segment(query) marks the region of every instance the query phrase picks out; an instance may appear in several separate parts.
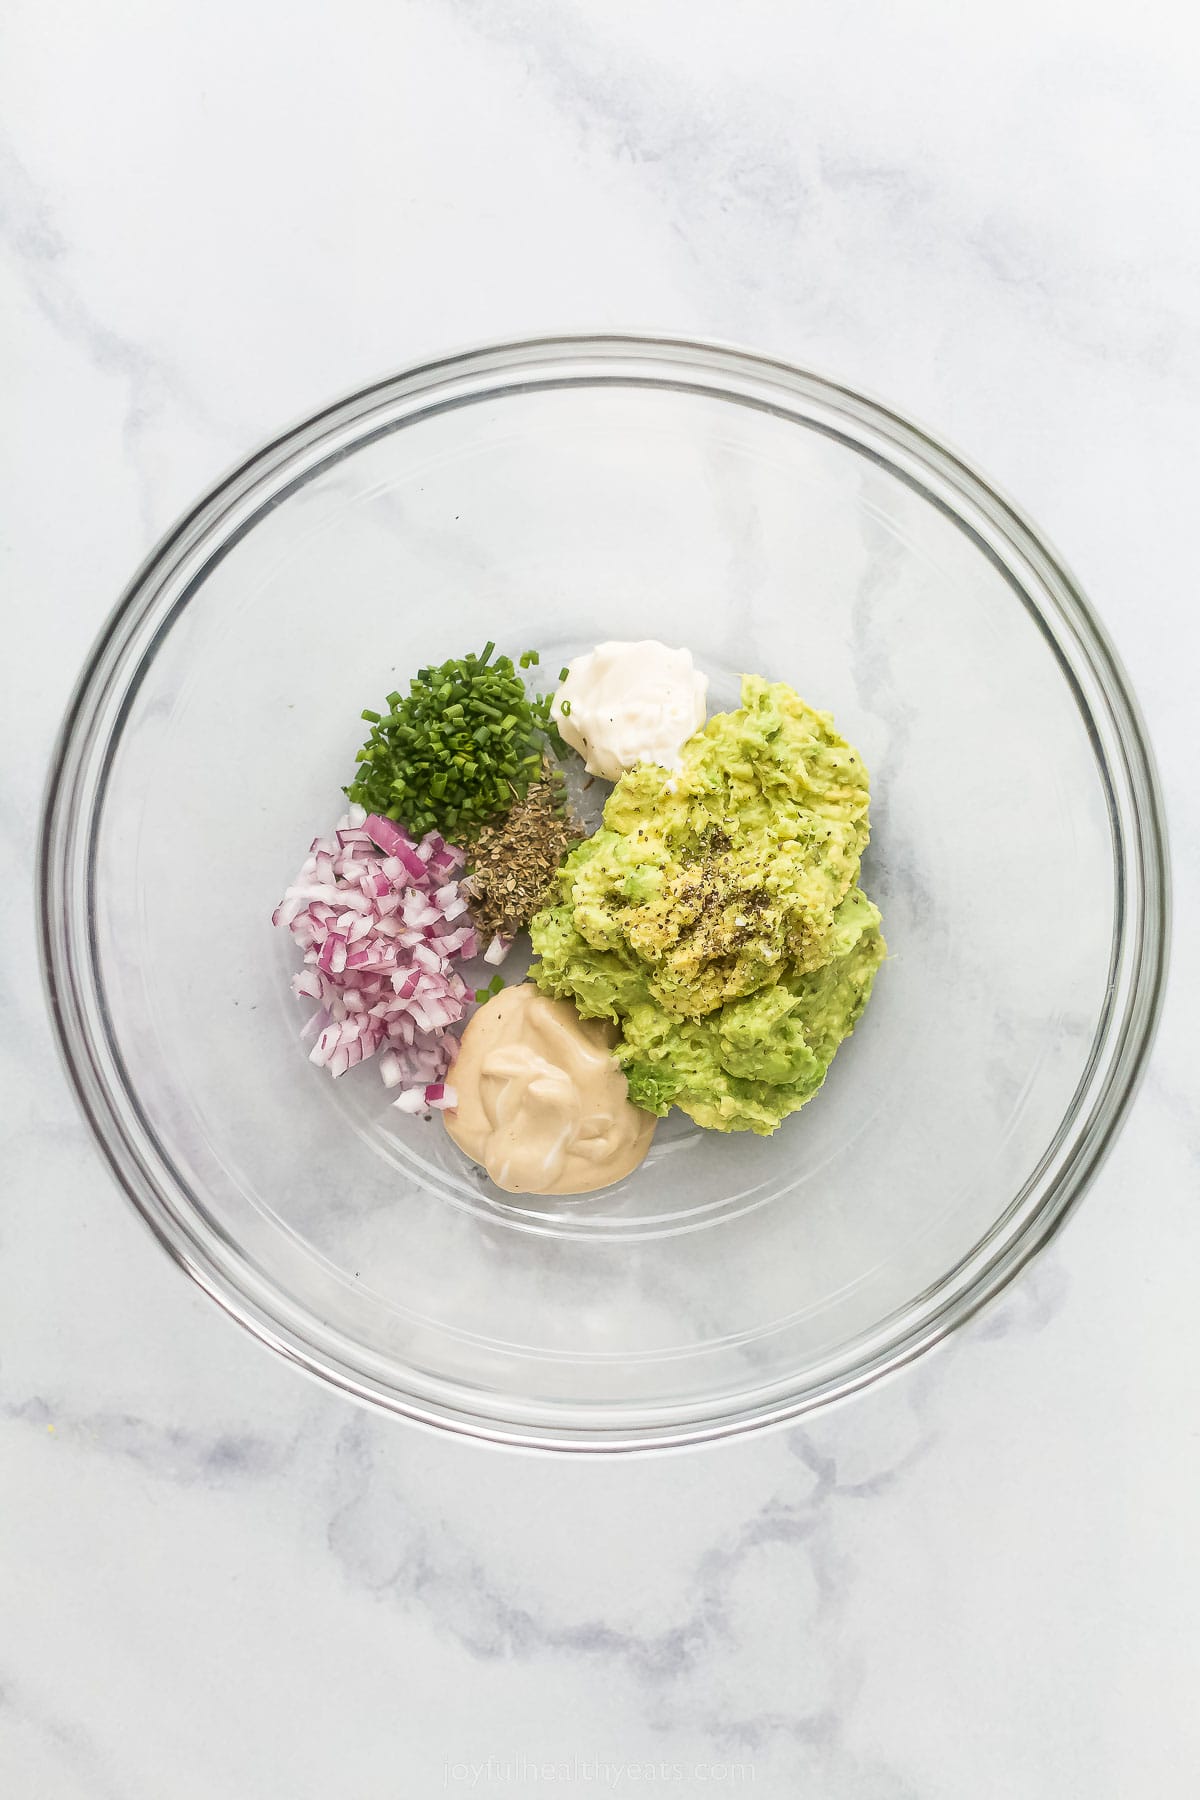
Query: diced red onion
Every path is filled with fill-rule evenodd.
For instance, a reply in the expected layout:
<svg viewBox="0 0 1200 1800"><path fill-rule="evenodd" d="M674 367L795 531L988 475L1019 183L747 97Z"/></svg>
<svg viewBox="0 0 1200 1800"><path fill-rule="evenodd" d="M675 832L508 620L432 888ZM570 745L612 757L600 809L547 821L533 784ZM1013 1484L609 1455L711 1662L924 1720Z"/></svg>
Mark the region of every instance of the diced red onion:
<svg viewBox="0 0 1200 1800"><path fill-rule="evenodd" d="M412 886L404 896L401 911L405 925L412 929L423 929L435 923L440 915L438 909L431 904L427 896L416 888Z"/></svg>
<svg viewBox="0 0 1200 1800"><path fill-rule="evenodd" d="M503 962L511 949L513 940L497 933L492 939L484 953L483 959L487 964L495 966Z"/></svg>
<svg viewBox="0 0 1200 1800"><path fill-rule="evenodd" d="M368 814L364 821L364 828L378 847L387 855L394 855L396 844L403 843L411 847L411 841L403 831L394 821L378 815Z"/></svg>
<svg viewBox="0 0 1200 1800"><path fill-rule="evenodd" d="M476 933L472 927L465 926L451 932L441 935L437 940L442 950L448 955L458 955L464 960L471 960L478 954Z"/></svg>
<svg viewBox="0 0 1200 1800"><path fill-rule="evenodd" d="M272 916L273 924L288 927L304 957L292 984L296 996L319 1003L301 1034L312 1042L309 1058L336 1078L375 1054L384 1085L401 1089L397 1104L410 1112L455 1104L445 1078L459 1050L450 1028L465 1018L472 994L451 961L478 955L478 937L469 920L453 925L468 907L453 874L466 865L466 854L432 831L417 845L391 821L352 806L329 837L314 839L299 875Z"/></svg>
<svg viewBox="0 0 1200 1800"><path fill-rule="evenodd" d="M424 861L420 855L419 850L406 844L395 851L397 858L403 865L411 880L415 882L420 882L426 879L428 872Z"/></svg>
<svg viewBox="0 0 1200 1800"><path fill-rule="evenodd" d="M442 867L462 868L466 861L466 852L460 848L449 844L437 831L430 831L422 841L422 849L428 848L430 865L435 868Z"/></svg>
<svg viewBox="0 0 1200 1800"><path fill-rule="evenodd" d="M387 858L399 861L414 881L423 880L426 874L425 863L411 839L392 821L377 815L369 815L366 820L366 829Z"/></svg>

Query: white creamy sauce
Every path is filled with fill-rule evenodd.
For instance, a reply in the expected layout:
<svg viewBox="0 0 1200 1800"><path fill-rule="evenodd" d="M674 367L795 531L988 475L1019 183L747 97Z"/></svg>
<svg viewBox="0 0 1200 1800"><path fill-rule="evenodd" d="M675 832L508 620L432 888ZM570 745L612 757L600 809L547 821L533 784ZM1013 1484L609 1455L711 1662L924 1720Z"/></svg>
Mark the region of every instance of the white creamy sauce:
<svg viewBox="0 0 1200 1800"><path fill-rule="evenodd" d="M673 649L655 640L606 643L572 661L550 709L564 739L584 758L588 772L614 782L637 763L652 763L671 769L677 767L682 746L705 722L708 681L686 648Z"/></svg>

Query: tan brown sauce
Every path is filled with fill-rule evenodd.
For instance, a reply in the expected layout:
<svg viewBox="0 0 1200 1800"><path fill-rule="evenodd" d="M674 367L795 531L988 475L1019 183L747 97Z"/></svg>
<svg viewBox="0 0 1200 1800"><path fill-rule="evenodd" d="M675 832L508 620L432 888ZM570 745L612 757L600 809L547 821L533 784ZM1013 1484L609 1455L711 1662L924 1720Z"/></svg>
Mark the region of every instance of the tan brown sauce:
<svg viewBox="0 0 1200 1800"><path fill-rule="evenodd" d="M458 1106L442 1116L450 1136L504 1191L548 1195L582 1194L610 1186L632 1171L644 1158L655 1129L656 1118L628 1101L625 1077L612 1055L616 1029L601 1020L582 1020L570 1003L545 996L529 983L507 988L476 1012L466 1030L452 1076Z"/></svg>

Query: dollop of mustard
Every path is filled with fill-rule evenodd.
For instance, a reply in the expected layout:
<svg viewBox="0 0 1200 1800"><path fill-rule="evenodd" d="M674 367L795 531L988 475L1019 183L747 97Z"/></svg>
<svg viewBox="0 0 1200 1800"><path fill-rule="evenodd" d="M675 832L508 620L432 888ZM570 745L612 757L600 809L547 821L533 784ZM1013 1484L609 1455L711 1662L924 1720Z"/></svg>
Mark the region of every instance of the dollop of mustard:
<svg viewBox="0 0 1200 1800"><path fill-rule="evenodd" d="M530 983L507 987L474 1015L465 1032L452 1077L458 1105L442 1115L449 1136L507 1192L547 1195L582 1194L610 1186L632 1171L645 1157L657 1120L628 1101L626 1078L611 1053L616 1029L603 1020L582 1020L571 1003L543 995Z"/></svg>

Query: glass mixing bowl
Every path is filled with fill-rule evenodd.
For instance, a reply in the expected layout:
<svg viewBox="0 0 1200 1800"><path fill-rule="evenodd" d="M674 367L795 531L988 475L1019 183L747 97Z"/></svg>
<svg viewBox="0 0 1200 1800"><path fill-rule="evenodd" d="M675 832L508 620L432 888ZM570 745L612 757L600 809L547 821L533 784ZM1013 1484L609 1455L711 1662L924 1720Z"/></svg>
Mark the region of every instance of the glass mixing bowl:
<svg viewBox="0 0 1200 1800"><path fill-rule="evenodd" d="M1127 1107L1153 1031L1165 965L1167 888L1162 817L1151 757L1122 669L1071 577L1030 524L953 454L883 407L798 369L713 345L607 337L507 344L419 367L339 402L277 439L216 487L155 549L104 628L70 707L50 776L42 845L42 943L50 1004L69 1074L109 1165L158 1238L207 1291L264 1341L341 1388L412 1417L504 1442L611 1450L685 1442L795 1416L897 1367L974 1312L1046 1241L1095 1173ZM770 1139L703 1133L678 1117L661 1126L646 1164L617 1187L583 1201L512 1201L470 1168L434 1121L398 1115L370 1064L335 1083L308 1063L288 982L296 952L269 916L314 835L332 826L363 730L358 714L421 665L483 645L539 649L549 671L598 639L646 636L692 647L720 705L734 702L741 669L791 682L861 748L873 777L872 836L862 882L881 906L890 952L867 1011L817 1097Z"/></svg>

